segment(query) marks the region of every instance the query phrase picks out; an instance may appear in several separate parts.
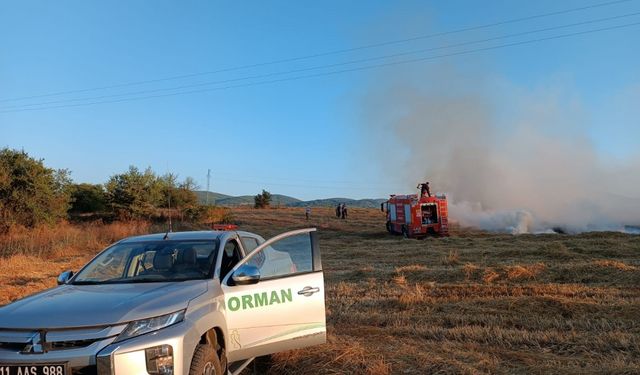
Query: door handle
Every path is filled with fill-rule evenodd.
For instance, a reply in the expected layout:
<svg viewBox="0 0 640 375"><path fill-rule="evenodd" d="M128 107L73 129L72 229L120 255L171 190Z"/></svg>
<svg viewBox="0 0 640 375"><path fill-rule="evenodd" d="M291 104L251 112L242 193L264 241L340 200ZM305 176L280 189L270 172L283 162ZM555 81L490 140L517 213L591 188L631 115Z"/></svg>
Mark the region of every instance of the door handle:
<svg viewBox="0 0 640 375"><path fill-rule="evenodd" d="M302 295L306 297L310 296L315 293L320 291L320 288L316 287L313 287L307 286L301 290L297 292L298 295Z"/></svg>

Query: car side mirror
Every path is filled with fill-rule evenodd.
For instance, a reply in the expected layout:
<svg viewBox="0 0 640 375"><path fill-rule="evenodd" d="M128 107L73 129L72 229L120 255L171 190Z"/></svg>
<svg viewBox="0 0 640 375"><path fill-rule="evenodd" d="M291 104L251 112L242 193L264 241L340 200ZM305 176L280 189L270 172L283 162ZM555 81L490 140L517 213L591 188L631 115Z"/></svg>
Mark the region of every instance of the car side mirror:
<svg viewBox="0 0 640 375"><path fill-rule="evenodd" d="M59 285L68 284L66 283L70 280L74 273L72 272L74 271L64 271L58 276L57 280L57 284Z"/></svg>
<svg viewBox="0 0 640 375"><path fill-rule="evenodd" d="M258 283L260 279L260 273L258 268L252 265L245 264L240 267L233 273L232 278L234 285L249 285Z"/></svg>

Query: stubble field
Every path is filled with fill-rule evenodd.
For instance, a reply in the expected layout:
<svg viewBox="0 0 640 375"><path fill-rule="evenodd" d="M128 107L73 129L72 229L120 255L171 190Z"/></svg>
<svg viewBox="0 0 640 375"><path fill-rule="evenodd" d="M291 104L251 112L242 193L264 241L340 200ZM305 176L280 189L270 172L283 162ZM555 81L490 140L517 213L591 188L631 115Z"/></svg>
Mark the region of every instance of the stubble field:
<svg viewBox="0 0 640 375"><path fill-rule="evenodd" d="M350 209L350 217L345 221L334 218L332 209L313 208L310 222L304 220L304 209L260 209L236 208L232 212L241 229L256 232L266 238L289 229L311 226L319 228L326 289L328 340L326 345L278 354L259 364L258 371L276 374L462 374L527 373L640 374L640 237L616 233L592 233L577 235L506 235L454 228L450 237L409 240L387 234L384 230L384 215L376 210ZM122 236L154 230L145 223L133 223L83 228L67 225L64 229L35 235L22 233L0 239L0 304L54 285L56 275L64 269L76 269L103 247Z"/></svg>

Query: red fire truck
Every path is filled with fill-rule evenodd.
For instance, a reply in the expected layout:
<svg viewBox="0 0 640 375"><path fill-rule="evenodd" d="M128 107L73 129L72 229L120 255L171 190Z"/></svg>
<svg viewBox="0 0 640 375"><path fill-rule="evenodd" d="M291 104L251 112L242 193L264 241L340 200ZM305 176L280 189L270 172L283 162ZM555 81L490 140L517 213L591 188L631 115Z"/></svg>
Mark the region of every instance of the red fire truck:
<svg viewBox="0 0 640 375"><path fill-rule="evenodd" d="M387 213L386 230L393 234L401 234L408 238L423 237L429 235L433 235L448 236L448 209L446 196L442 195L437 195L433 196L424 194L402 195L391 195L389 201L382 203L381 210Z"/></svg>

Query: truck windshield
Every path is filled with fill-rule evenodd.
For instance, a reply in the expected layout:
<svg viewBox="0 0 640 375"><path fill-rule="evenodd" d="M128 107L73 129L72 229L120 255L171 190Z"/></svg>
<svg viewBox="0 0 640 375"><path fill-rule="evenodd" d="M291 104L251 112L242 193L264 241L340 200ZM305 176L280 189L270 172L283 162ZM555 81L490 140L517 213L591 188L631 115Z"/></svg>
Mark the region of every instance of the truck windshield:
<svg viewBox="0 0 640 375"><path fill-rule="evenodd" d="M95 284L118 283L154 282L182 281L208 278L212 273L212 265L216 258L218 244L218 240L196 241L176 241L167 240L163 241L145 242L115 244L103 252L78 273L71 284Z"/></svg>

